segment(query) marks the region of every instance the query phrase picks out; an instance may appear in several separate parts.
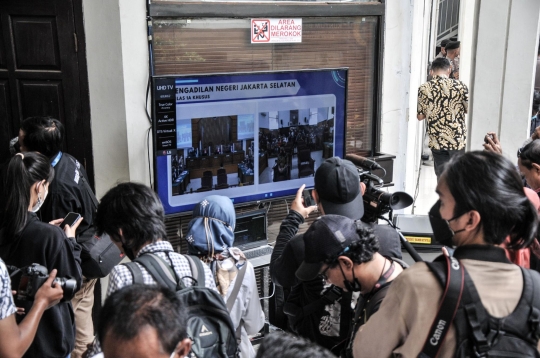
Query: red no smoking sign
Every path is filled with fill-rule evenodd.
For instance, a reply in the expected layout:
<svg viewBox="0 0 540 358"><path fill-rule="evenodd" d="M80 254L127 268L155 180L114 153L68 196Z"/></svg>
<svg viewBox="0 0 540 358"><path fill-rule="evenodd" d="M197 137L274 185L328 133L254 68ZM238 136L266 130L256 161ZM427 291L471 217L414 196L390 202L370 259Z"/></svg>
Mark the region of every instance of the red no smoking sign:
<svg viewBox="0 0 540 358"><path fill-rule="evenodd" d="M302 42L302 18L280 18L276 19L273 18L269 19L251 19L251 43L298 43Z"/></svg>
<svg viewBox="0 0 540 358"><path fill-rule="evenodd" d="M252 33L251 37L252 43L269 42L270 40L270 19L252 19Z"/></svg>

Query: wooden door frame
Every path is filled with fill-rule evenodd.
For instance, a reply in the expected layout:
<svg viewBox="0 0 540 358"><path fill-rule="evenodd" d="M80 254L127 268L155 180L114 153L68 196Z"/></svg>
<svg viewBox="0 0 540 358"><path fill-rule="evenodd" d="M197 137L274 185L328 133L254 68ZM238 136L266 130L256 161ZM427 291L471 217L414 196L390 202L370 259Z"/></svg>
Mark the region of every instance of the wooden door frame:
<svg viewBox="0 0 540 358"><path fill-rule="evenodd" d="M81 125L81 141L85 148L86 155L82 164L85 168L92 188L95 192L95 181L93 147L91 124L89 85L87 60L83 10L82 0L73 0L74 27L77 37L78 52L77 53L79 72L80 106L80 110L79 117Z"/></svg>

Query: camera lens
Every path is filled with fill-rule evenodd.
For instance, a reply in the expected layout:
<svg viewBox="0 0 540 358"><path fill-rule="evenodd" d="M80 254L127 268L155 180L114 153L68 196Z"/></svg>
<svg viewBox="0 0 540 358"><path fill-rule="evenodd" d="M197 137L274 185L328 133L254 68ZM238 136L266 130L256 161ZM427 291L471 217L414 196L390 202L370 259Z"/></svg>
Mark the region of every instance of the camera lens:
<svg viewBox="0 0 540 358"><path fill-rule="evenodd" d="M62 287L63 291L63 301L67 301L71 300L76 292L77 287L77 283L75 279L57 278L53 282L58 284Z"/></svg>

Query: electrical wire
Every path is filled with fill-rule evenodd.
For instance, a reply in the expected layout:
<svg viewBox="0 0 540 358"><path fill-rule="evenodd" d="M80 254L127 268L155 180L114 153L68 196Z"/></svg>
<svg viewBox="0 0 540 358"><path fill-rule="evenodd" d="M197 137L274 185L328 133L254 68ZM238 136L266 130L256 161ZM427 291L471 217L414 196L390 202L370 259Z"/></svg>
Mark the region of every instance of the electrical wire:
<svg viewBox="0 0 540 358"><path fill-rule="evenodd" d="M419 186L421 173L423 161L421 159L420 161L418 171L417 179L416 183L415 192L413 197L412 210L411 212L414 216L415 209L415 205L417 198L419 194ZM427 129L424 133L423 139L422 142L422 148L424 144L427 134Z"/></svg>
<svg viewBox="0 0 540 358"><path fill-rule="evenodd" d="M150 144L150 133L152 129L152 126L150 126L147 131L147 153L148 167L149 179L150 187L153 188L152 177L151 163L150 156L150 149L151 151Z"/></svg>
<svg viewBox="0 0 540 358"><path fill-rule="evenodd" d="M270 296L264 297L260 297L260 300L267 299L269 299L273 297L274 295L276 290L275 289L275 283L272 283L272 292Z"/></svg>
<svg viewBox="0 0 540 358"><path fill-rule="evenodd" d="M151 164L150 153L151 150L150 145L150 133L153 128L153 123L151 115L148 107L150 92L151 83L150 76L148 78L146 92L144 108L145 106L145 112L148 120L150 124L150 126L147 131L146 141L147 151L148 170L150 187L152 187L153 189Z"/></svg>

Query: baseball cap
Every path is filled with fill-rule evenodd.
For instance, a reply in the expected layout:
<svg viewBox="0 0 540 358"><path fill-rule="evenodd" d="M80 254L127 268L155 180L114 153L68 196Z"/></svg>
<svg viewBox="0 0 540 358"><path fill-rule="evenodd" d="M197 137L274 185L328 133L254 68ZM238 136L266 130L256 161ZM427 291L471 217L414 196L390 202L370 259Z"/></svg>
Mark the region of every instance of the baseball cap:
<svg viewBox="0 0 540 358"><path fill-rule="evenodd" d="M314 184L325 214L332 214L345 216L354 220L360 219L364 214L364 207L360 187L359 173L356 167L352 162L337 157L333 157L326 160L320 165L315 174Z"/></svg>
<svg viewBox="0 0 540 358"><path fill-rule="evenodd" d="M309 281L316 278L319 274L326 260L333 259L344 253L347 247L356 241L360 240L356 230L356 224L354 220L340 215L324 215L317 219L312 224L304 234L303 238L305 247L305 256L304 260L296 272L296 277L303 281Z"/></svg>

